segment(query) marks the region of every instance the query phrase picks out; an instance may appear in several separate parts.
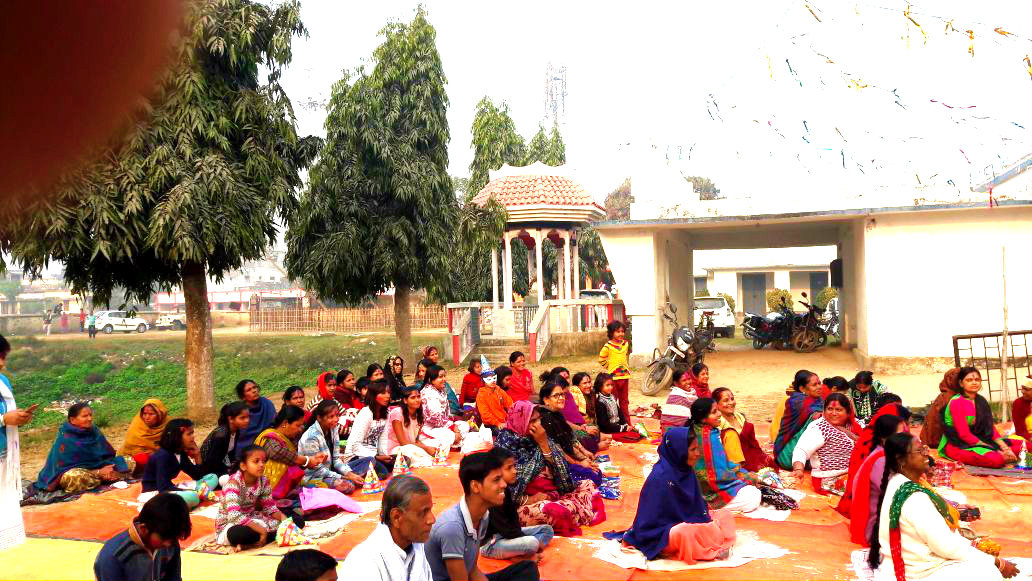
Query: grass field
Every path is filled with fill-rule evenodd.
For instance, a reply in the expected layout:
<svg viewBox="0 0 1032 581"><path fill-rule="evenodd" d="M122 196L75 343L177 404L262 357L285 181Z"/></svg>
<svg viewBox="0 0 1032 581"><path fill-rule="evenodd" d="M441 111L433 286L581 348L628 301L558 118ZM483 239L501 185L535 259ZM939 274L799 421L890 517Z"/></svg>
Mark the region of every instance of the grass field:
<svg viewBox="0 0 1032 581"><path fill-rule="evenodd" d="M172 415L181 415L185 410L185 374L182 333L152 334L147 335L103 336L94 341L40 339L32 337L13 339L7 368L20 408L38 403L40 408L31 424L22 430L23 441L31 447L37 439L50 440L54 430L66 417L59 405L45 411L54 402L74 400L98 400L94 404L97 426L104 428L122 426L137 413L142 402L149 397L158 397L167 404ZM397 341L389 334L368 334L359 336L217 335L214 340L216 401L222 403L236 399L233 389L239 380L246 377L258 381L265 395L278 402L280 393L289 385L313 386L320 371L348 368L362 375L370 362L382 363L397 350ZM444 335L417 335L413 344L442 343ZM406 372L410 374L416 362L408 360Z"/></svg>

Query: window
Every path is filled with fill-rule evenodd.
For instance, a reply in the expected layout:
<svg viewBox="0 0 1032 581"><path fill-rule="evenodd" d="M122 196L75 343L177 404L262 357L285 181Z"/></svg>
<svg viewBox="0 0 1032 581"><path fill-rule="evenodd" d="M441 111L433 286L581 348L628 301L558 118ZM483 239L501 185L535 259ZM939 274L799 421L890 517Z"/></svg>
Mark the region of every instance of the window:
<svg viewBox="0 0 1032 581"><path fill-rule="evenodd" d="M698 296L708 294L707 283L707 277L694 277L694 283L695 295Z"/></svg>

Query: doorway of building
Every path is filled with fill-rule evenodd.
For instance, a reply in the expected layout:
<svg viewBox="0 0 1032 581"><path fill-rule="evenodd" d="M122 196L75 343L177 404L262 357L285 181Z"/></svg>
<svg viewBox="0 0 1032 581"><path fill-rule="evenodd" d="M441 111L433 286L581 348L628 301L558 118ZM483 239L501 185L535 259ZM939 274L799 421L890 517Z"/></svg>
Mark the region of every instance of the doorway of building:
<svg viewBox="0 0 1032 581"><path fill-rule="evenodd" d="M815 300L819 293L825 288L829 286L828 272L810 272L810 296Z"/></svg>
<svg viewBox="0 0 1032 581"><path fill-rule="evenodd" d="M763 315L767 313L766 302L766 277L765 273L743 273L741 276L741 285L743 305L743 312L748 313Z"/></svg>

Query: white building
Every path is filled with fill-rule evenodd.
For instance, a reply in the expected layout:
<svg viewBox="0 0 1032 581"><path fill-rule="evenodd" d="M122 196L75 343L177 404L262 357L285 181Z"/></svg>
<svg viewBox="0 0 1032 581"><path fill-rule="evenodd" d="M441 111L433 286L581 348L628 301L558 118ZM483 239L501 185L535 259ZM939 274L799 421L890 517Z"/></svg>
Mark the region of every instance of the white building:
<svg viewBox="0 0 1032 581"><path fill-rule="evenodd" d="M693 260L694 294L699 295L702 290L708 295L726 294L735 299L735 310L740 315L746 313L762 314L768 310L765 304L766 292L775 289L789 290L794 297L796 310L806 310L797 302L803 299L802 292L812 297L830 285L830 264L837 256L837 249L832 245L811 247L704 250L694 252Z"/></svg>

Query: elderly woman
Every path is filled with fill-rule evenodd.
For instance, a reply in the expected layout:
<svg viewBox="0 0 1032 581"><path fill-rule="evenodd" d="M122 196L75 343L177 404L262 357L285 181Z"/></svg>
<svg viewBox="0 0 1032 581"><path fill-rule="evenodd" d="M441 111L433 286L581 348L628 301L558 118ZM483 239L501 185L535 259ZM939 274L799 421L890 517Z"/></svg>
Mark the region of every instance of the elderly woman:
<svg viewBox="0 0 1032 581"><path fill-rule="evenodd" d="M581 534L581 527L596 524L605 518L604 507L593 483L587 479L574 484L561 447L550 439L541 423L541 410L525 400L514 402L506 422L506 428L500 431L495 445L507 450L516 458L517 482L512 485L514 498L519 506L518 511L521 526L548 524L560 536L577 536Z"/></svg>
<svg viewBox="0 0 1032 581"><path fill-rule="evenodd" d="M142 473L152 453L158 449L161 436L169 420L167 409L161 400L156 398L146 399L138 414L131 421L122 446L118 451L119 455L132 456L136 464L136 473Z"/></svg>
<svg viewBox="0 0 1032 581"><path fill-rule="evenodd" d="M692 565L696 562L727 558L736 538L734 520L730 510L724 509L710 511L699 485L694 467L703 455L693 428L673 427L666 430L658 450L660 460L647 478L642 489L636 514L631 528L623 536L623 542L638 549L650 560L662 557L673 558Z"/></svg>
<svg viewBox="0 0 1032 581"><path fill-rule="evenodd" d="M823 403L820 396L822 386L819 377L814 373L807 370L798 370L789 388L787 397L780 411L775 418L778 428L773 442L773 446L776 462L782 469L791 470L793 453L797 441L810 422L818 417L823 408Z"/></svg>
<svg viewBox="0 0 1032 581"><path fill-rule="evenodd" d="M92 489L104 484L126 479L131 475L135 467L135 461L129 456L116 456L115 450L93 423L93 411L87 403L76 403L69 408L67 422L61 426L46 461L34 485L38 490L52 491L60 489L68 493L76 493Z"/></svg>
<svg viewBox="0 0 1032 581"><path fill-rule="evenodd" d="M743 469L737 464L729 460L720 439L720 426L721 415L713 399L706 397L697 399L691 406L692 423L697 435L702 453L695 465L695 468L703 495L709 507L715 509L724 508L735 511L751 512L760 506L762 499L761 491L756 485L759 481L756 475Z"/></svg>
<svg viewBox="0 0 1032 581"><path fill-rule="evenodd" d="M831 393L824 402L822 417L809 424L798 441L793 451L792 460L793 474L800 483L805 465L810 461L812 486L815 493L822 495L830 494L843 495L845 488L850 460L857 435L852 432L852 407L847 397L840 393Z"/></svg>
<svg viewBox="0 0 1032 581"><path fill-rule="evenodd" d="M1018 462L1016 455L1021 447L1021 439L1005 440L995 428L992 412L987 400L978 393L981 388L981 374L975 367L962 367L957 375L957 383L952 386L953 395L943 412L944 433L939 445L939 453L948 458L969 465L990 468L1001 468L1006 464Z"/></svg>
<svg viewBox="0 0 1032 581"><path fill-rule="evenodd" d="M720 387L713 391L713 398L721 415L719 427L722 443L730 461L739 464L748 471L755 472L765 467L776 467L774 459L766 454L756 438L755 427L752 423L748 421L743 413L736 411L736 401L734 393L728 387Z"/></svg>

